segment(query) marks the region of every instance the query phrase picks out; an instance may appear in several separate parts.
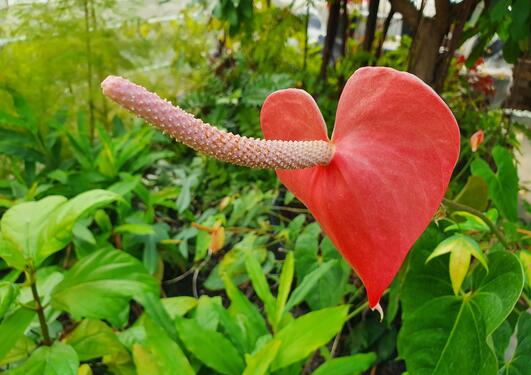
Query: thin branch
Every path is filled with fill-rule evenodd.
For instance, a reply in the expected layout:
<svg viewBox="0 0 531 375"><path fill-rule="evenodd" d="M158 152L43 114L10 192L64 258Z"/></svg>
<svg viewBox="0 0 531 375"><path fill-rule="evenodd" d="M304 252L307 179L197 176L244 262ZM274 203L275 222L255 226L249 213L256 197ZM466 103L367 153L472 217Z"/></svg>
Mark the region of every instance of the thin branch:
<svg viewBox="0 0 531 375"><path fill-rule="evenodd" d="M411 28L416 29L418 22L418 11L415 5L411 1L407 0L390 0L392 7L397 11L402 14L403 17L406 22Z"/></svg>
<svg viewBox="0 0 531 375"><path fill-rule="evenodd" d="M48 328L46 320L44 313L44 309L41 303L40 297L38 293L36 281L36 270L30 270L27 275L29 277L30 285L33 297L35 304L35 310L38 316L40 326L43 339L43 344L48 346L52 346L52 341L50 337Z"/></svg>

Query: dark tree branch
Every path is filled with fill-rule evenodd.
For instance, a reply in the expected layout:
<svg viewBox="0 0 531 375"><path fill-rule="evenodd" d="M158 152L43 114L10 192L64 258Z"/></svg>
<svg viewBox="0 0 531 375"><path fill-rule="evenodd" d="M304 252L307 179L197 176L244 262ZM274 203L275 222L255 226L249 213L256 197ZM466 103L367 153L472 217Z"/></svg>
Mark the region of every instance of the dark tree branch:
<svg viewBox="0 0 531 375"><path fill-rule="evenodd" d="M340 11L340 0L332 0L330 7L328 20L327 23L327 32L323 49L322 54L322 60L320 72L320 77L323 81L326 80L328 64L332 55L332 52L338 29L338 23Z"/></svg>
<svg viewBox="0 0 531 375"><path fill-rule="evenodd" d="M365 36L363 42L363 50L369 52L371 51L372 45L374 40L377 21L378 9L380 0L371 0L369 4L369 13L367 18Z"/></svg>
<svg viewBox="0 0 531 375"><path fill-rule="evenodd" d="M405 21L411 28L416 29L418 22L417 17L418 19L418 11L414 4L409 0L390 0L392 7L397 11L402 14Z"/></svg>
<svg viewBox="0 0 531 375"><path fill-rule="evenodd" d="M381 57L383 46L383 42L384 44L388 31L389 27L395 13L395 10L392 6L388 14L384 23L383 30L379 40L377 49L375 55L376 59L378 59Z"/></svg>

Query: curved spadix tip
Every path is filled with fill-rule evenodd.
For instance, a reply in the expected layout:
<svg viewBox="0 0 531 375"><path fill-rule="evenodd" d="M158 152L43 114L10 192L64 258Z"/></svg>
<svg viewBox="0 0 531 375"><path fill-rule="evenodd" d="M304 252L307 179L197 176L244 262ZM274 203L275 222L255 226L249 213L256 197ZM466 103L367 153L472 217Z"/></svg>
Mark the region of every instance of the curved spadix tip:
<svg viewBox="0 0 531 375"><path fill-rule="evenodd" d="M108 75L101 83L101 87L104 95L112 97L113 92L116 92L116 89L125 81L127 81L123 78L118 76Z"/></svg>
<svg viewBox="0 0 531 375"><path fill-rule="evenodd" d="M377 303L374 307L371 307L372 312L373 311L375 310L379 313L380 317L380 322L382 322L384 317L384 313L382 308L380 304L381 303Z"/></svg>

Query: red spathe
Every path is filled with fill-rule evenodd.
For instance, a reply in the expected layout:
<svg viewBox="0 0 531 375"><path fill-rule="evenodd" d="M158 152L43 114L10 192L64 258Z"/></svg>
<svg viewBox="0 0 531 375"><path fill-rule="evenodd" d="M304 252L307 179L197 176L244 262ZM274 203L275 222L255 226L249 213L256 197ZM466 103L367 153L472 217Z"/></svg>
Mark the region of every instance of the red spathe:
<svg viewBox="0 0 531 375"><path fill-rule="evenodd" d="M398 271L412 245L425 229L438 208L446 190L459 153L459 128L449 108L432 89L415 76L388 68L367 67L357 70L348 81L340 97L332 141L336 148L330 165L298 170L277 170L278 177L292 193L308 207L322 228L363 281L367 291L370 307L374 308ZM297 140L328 140L325 123L317 105L311 96L302 90L288 89L275 92L266 99L261 112L261 126L266 139Z"/></svg>

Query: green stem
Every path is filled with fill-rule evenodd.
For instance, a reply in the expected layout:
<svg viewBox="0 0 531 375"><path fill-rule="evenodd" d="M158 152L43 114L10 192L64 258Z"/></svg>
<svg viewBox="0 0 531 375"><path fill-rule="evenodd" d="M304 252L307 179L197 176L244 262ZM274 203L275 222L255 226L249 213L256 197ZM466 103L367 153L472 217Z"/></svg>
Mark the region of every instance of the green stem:
<svg viewBox="0 0 531 375"><path fill-rule="evenodd" d="M52 341L50 337L49 332L44 313L44 309L42 305L40 297L38 293L36 281L36 271L31 268L28 274L32 293L35 304L35 310L38 316L39 321L43 338L43 344L48 346L52 346Z"/></svg>
<svg viewBox="0 0 531 375"><path fill-rule="evenodd" d="M453 209L470 213L478 217L484 221L487 225L491 231L498 239L503 245L507 250L511 248L509 244L501 232L496 226L484 213L469 206L450 200L446 198L443 198L443 204Z"/></svg>
<svg viewBox="0 0 531 375"><path fill-rule="evenodd" d="M347 316L346 321L348 321L355 317L365 310L369 306L369 302L367 301L365 302L354 310Z"/></svg>

